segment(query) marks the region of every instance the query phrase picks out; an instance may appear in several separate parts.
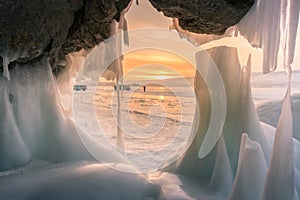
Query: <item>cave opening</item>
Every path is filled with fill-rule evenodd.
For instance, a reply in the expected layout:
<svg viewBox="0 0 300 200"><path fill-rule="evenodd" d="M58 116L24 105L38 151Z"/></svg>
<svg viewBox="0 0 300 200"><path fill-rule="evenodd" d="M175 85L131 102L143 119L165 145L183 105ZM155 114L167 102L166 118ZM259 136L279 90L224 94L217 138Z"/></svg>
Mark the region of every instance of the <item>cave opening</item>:
<svg viewBox="0 0 300 200"><path fill-rule="evenodd" d="M62 45L59 38L53 37L60 26L46 31L48 39L40 43L27 33L23 35L16 30L23 42L32 37L35 41L27 44L32 49L27 52L0 49L3 66L3 75L0 79L1 92L0 99L0 131L0 199L21 199L28 197L35 199L54 199L58 197L69 199L123 199L277 199L299 199L300 144L299 127L295 120L299 119L299 71L294 71L291 79L291 66L296 67L297 61L293 63L294 52L298 45L296 41L300 5L291 0L274 1L264 0L255 1L251 10L246 14L252 1L228 1L202 4L197 1L175 2L150 0L146 1L100 1L84 1L75 6L67 0L67 13L61 12L61 6L48 7L55 10L58 18L65 16L64 24L71 28L58 34L66 36L66 42ZM228 6L225 10L232 13L231 20L219 19L219 23L212 22L210 27L202 14L213 17L209 11L223 5ZM270 72L276 68L288 70L288 75L282 71L262 75L259 71ZM152 5L174 19L168 18L154 9ZM209 7L202 13L197 13L197 8ZM184 18L185 9L190 9L189 16ZM196 24L206 24L201 31ZM270 4L277 12L266 9ZM224 31L224 26L235 25ZM204 32L218 35L200 34ZM220 16L227 12L219 11ZM8 13L14 9L6 8ZM88 8L97 8L100 12ZM96 28L91 25L96 21ZM38 44L42 46L40 52Z"/></svg>

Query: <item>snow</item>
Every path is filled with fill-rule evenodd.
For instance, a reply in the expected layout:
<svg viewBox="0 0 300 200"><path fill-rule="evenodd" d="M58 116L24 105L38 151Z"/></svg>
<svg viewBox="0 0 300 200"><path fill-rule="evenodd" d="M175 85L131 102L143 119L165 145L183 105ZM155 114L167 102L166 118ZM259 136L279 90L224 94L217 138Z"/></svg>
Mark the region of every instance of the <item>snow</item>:
<svg viewBox="0 0 300 200"><path fill-rule="evenodd" d="M31 166L24 171L10 176L4 176L0 178L0 199L46 199L76 199L81 200L90 199L106 199L115 200L126 199L131 200L150 199L158 199L160 195L160 187L151 183L142 175L137 175L119 172L98 163L82 162L75 162L56 164L46 162Z"/></svg>
<svg viewBox="0 0 300 200"><path fill-rule="evenodd" d="M124 134L124 140L125 152L129 160L138 168L143 172L153 171L158 169L165 163L165 158L174 151L177 151L180 146L186 143L191 132L191 127L196 106L196 103L193 89L189 84L178 86L178 82L185 83L180 79L168 80L160 81L165 87L157 85L147 86L147 92L143 92L142 88L132 86L130 91L124 91L122 95L121 104L121 121L123 122L120 127ZM80 129L88 133L99 142L107 141L107 143L117 144L117 127L116 123L117 115L117 95L114 90L113 83L108 84L104 82L99 82L97 86L94 81L94 85L89 83L86 91L78 91L74 92L74 110L76 114L75 120Z"/></svg>

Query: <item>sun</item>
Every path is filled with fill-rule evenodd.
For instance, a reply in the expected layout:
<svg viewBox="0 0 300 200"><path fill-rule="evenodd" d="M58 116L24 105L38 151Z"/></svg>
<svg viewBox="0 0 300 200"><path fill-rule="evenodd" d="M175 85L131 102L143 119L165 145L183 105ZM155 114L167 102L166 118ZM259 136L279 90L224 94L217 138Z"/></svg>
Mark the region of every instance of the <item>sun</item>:
<svg viewBox="0 0 300 200"><path fill-rule="evenodd" d="M169 79L172 77L168 76L164 76L160 75L158 76L154 76L153 78L157 80L162 80Z"/></svg>

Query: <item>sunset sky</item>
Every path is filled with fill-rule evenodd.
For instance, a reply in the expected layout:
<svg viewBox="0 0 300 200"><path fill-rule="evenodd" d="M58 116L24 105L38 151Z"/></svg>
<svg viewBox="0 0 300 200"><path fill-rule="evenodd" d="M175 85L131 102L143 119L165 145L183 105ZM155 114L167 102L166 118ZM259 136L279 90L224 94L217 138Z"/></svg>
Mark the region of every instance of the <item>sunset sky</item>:
<svg viewBox="0 0 300 200"><path fill-rule="evenodd" d="M175 55L168 52L151 49L146 49L148 50L143 50L130 53L125 56L123 61L124 67L124 75L130 71L130 79L159 79L157 80L172 78L178 78L183 76L186 77L193 77L195 73L195 68L189 63L185 60ZM132 77L134 73L137 77Z"/></svg>
<svg viewBox="0 0 300 200"><path fill-rule="evenodd" d="M139 50L125 55L124 60L124 72L127 72L138 66L147 64L148 67L144 67L145 71L140 69L135 71L139 77L150 78L156 76L163 76L160 74L167 74L167 78L173 78L172 72L159 71L158 64L168 66L179 72L184 76L188 76L189 77L194 75L194 70L191 64L178 56L167 52L152 49L152 50L146 49L148 50ZM134 2L126 16L129 28L131 30L139 28L154 27L158 27L167 29L171 23L171 18L164 17L162 13L157 12L147 0L139 0L139 6ZM252 51L252 71L262 71L261 62L262 64L262 50L251 48L247 41L241 37L239 38L225 38L208 44L202 45L202 48L207 49L216 46L224 45L229 46L234 46L242 48L239 54L242 64L245 63L248 56L248 52ZM296 51L295 60L293 65L294 69L300 69L300 48L299 35L298 37L296 47ZM283 67L279 64L283 62L279 58L278 63L278 70L283 70ZM168 41L161 41L162 45ZM150 63L154 63L151 69ZM151 37L147 39L151 40Z"/></svg>

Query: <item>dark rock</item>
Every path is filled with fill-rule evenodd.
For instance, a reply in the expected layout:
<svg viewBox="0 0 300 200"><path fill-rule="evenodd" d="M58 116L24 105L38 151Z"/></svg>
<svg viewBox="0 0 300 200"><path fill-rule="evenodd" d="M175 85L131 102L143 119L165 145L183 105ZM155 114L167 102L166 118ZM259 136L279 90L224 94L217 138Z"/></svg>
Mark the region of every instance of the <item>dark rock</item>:
<svg viewBox="0 0 300 200"><path fill-rule="evenodd" d="M241 19L248 11L254 3L254 0L149 0L152 4L158 11L162 11L166 16L174 18L179 18L179 23L182 28L192 32L206 34L215 34L220 35L224 33L227 28L238 23Z"/></svg>
<svg viewBox="0 0 300 200"><path fill-rule="evenodd" d="M16 62L27 62L40 56L45 55L49 57L53 69L57 68L57 64L62 58L64 61L64 56L71 52L78 51L83 48L90 49L110 36L110 24L113 19L118 19L121 11L127 6L130 0L68 0L8 0L0 0L0 56L4 56L8 49L12 52L21 52L23 58L18 58Z"/></svg>
<svg viewBox="0 0 300 200"><path fill-rule="evenodd" d="M58 73L62 70L63 66L59 63L64 63L65 57L69 53L83 49L90 49L110 36L110 24L113 19L119 20L121 11L129 4L130 0L0 0L0 58L5 56L6 52L18 52L16 56L15 62L28 62L45 55L49 57L53 70ZM158 0L149 0L159 11L163 11L166 16L179 18L181 27L190 31L200 33L205 33L222 34L226 28L237 23L247 12L255 0ZM2 68L2 62L0 62L0 68Z"/></svg>

